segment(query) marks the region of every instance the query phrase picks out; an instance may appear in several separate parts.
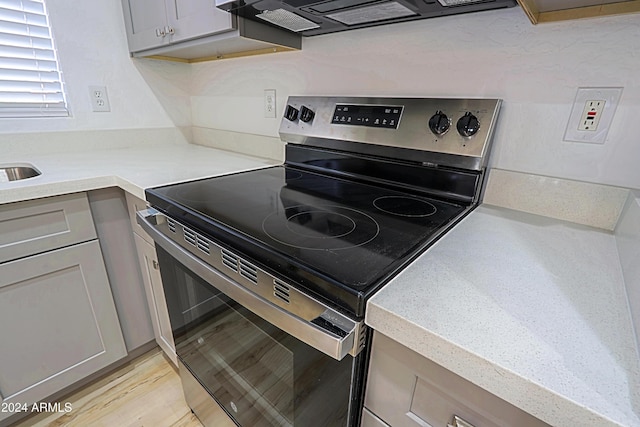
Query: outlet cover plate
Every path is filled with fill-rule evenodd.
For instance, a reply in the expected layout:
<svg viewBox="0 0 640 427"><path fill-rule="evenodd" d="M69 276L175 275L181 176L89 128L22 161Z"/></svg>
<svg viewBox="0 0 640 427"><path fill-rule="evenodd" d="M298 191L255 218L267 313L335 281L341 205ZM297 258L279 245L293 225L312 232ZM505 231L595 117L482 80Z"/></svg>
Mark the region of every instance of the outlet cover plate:
<svg viewBox="0 0 640 427"><path fill-rule="evenodd" d="M599 144L604 144L616 109L622 93L623 87L604 87L594 88L582 87L578 89L564 137L564 141L581 142ZM596 130L580 130L579 127L584 120L584 113L586 103L591 101L605 101L604 107L599 119Z"/></svg>
<svg viewBox="0 0 640 427"><path fill-rule="evenodd" d="M108 96L106 86L100 86L94 85L89 87L89 94L93 113L94 112L110 112L110 105Z"/></svg>
<svg viewBox="0 0 640 427"><path fill-rule="evenodd" d="M276 89L264 89L264 118L276 118Z"/></svg>

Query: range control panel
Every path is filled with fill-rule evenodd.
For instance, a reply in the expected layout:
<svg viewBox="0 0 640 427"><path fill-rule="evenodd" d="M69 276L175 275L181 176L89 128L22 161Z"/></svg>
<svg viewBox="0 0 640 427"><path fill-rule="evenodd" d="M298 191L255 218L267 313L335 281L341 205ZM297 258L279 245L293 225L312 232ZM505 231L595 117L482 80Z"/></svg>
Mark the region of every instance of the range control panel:
<svg viewBox="0 0 640 427"><path fill-rule="evenodd" d="M488 152L501 103L500 99L418 98L329 97L307 96L291 96L288 100L279 131L281 139L288 143L295 143L375 155L431 164L479 170L486 165Z"/></svg>
<svg viewBox="0 0 640 427"><path fill-rule="evenodd" d="M341 104L336 104L331 124L339 124L361 126L390 128L397 129L403 110L403 106L389 106L367 105Z"/></svg>

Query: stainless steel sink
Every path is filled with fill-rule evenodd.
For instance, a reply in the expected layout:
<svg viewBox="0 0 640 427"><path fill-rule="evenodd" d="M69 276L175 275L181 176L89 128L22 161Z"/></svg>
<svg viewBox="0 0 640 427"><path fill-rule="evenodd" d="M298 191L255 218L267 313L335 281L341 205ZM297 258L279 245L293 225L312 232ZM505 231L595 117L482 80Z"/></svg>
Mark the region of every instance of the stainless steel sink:
<svg viewBox="0 0 640 427"><path fill-rule="evenodd" d="M22 165L0 165L0 182L13 181L21 180L35 177L41 175L41 172L32 165L20 164Z"/></svg>

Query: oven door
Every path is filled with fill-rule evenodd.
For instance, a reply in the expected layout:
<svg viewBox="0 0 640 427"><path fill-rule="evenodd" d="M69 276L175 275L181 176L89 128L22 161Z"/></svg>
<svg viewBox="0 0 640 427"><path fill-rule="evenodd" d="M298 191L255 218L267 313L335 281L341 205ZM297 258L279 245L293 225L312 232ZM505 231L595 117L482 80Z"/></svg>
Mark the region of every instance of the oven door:
<svg viewBox="0 0 640 427"><path fill-rule="evenodd" d="M348 354L339 361L283 330L301 319L283 316L282 310L275 307L276 315L259 316L249 309L255 301L245 301L245 290L239 294L243 297L234 299L235 290L241 286L217 270L205 265L191 254L156 231L152 236L156 242L157 254L187 402L205 425L218 425L207 417L213 402L202 395L211 396L237 424L244 427L265 426L355 426L359 424L366 358L363 351L354 357ZM262 314L264 307L256 311Z"/></svg>

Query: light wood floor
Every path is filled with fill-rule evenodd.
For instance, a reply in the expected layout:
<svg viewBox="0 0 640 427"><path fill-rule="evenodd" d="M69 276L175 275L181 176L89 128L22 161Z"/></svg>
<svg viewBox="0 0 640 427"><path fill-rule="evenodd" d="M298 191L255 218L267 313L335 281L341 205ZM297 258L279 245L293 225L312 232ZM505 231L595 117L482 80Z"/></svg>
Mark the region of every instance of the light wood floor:
<svg viewBox="0 0 640 427"><path fill-rule="evenodd" d="M72 410L68 413L39 414L17 423L14 427L74 426L83 427L203 427L192 413L184 400L179 374L165 358L159 349L144 354L113 373L85 387L74 394L60 400L63 406L67 402L72 403Z"/></svg>

